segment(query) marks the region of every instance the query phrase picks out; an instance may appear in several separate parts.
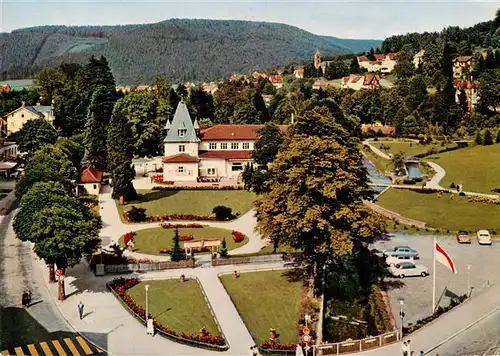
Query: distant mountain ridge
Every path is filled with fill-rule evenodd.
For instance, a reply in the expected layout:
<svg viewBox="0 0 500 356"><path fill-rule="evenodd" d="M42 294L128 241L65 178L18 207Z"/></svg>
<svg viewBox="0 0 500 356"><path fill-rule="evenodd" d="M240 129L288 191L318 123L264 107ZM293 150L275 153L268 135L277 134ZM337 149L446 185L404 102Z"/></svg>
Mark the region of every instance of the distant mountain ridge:
<svg viewBox="0 0 500 356"><path fill-rule="evenodd" d="M226 77L234 72L248 74L255 70L260 71L283 64L311 59L317 49L326 56L364 51L376 46L382 41L341 39L335 37L319 36L293 26L277 23L224 20L170 19L159 23L147 24L107 26L45 26L26 28L7 33L0 33L0 80L31 78L39 69L65 62L82 62L91 55L104 55L108 60L117 82L121 84L151 83L157 75L165 76L174 82L216 80Z"/></svg>

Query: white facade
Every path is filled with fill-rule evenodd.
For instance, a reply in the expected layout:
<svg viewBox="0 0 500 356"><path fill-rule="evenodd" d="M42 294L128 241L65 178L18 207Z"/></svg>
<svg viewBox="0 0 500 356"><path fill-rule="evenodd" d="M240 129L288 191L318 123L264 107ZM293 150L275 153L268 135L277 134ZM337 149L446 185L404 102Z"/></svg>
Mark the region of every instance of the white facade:
<svg viewBox="0 0 500 356"><path fill-rule="evenodd" d="M80 195L84 194L93 195L99 195L100 193L101 187L101 183L79 183L78 186L78 194Z"/></svg>
<svg viewBox="0 0 500 356"><path fill-rule="evenodd" d="M197 156L198 154L198 146L199 144L195 142L176 142L174 143L164 143L164 155L166 156L170 156L179 154L184 153L193 156Z"/></svg>
<svg viewBox="0 0 500 356"><path fill-rule="evenodd" d="M202 140L199 144L199 151L215 151L220 150L225 151L229 150L248 151L254 151L254 140Z"/></svg>
<svg viewBox="0 0 500 356"><path fill-rule="evenodd" d="M195 162L180 162L178 163L164 163L163 169L164 171L163 173L164 181L197 181L199 166L198 168L199 163Z"/></svg>
<svg viewBox="0 0 500 356"><path fill-rule="evenodd" d="M53 114L52 107L48 106L41 106L37 104L36 106L25 106L24 103L21 107L11 112L6 115L7 123L7 134L11 134L19 131L24 125L27 121L37 119L44 119L52 125L54 120L54 116Z"/></svg>

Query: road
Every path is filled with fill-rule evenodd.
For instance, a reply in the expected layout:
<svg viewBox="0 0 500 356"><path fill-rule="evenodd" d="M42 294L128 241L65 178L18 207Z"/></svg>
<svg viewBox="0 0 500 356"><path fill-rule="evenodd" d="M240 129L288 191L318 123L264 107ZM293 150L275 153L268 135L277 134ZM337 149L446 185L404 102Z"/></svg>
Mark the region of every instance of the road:
<svg viewBox="0 0 500 356"><path fill-rule="evenodd" d="M485 356L500 355L500 310L498 310L469 329L431 352L430 355L438 354L441 356L477 356Z"/></svg>
<svg viewBox="0 0 500 356"><path fill-rule="evenodd" d="M15 347L21 347L27 355L35 355L34 349L40 355L47 354L40 344L46 342L45 346L55 355L64 354L59 350L66 350L67 355L72 351L72 347L81 348L81 341L67 323L54 304L41 275L41 271L34 266L30 244L18 241L12 227L13 213L6 216L0 216L0 314L1 318L0 329L0 350L3 354L15 354ZM32 306L24 310L21 305L21 295L26 288L33 292ZM31 344L31 350L26 347Z"/></svg>

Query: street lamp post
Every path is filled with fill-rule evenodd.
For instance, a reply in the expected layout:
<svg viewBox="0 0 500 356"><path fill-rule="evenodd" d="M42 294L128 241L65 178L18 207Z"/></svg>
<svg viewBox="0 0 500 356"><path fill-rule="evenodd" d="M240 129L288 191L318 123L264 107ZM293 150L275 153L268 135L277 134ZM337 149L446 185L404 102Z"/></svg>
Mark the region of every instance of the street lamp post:
<svg viewBox="0 0 500 356"><path fill-rule="evenodd" d="M149 308L148 295L149 285L146 284L145 286L146 298L146 326L147 328L147 323L149 319Z"/></svg>
<svg viewBox="0 0 500 356"><path fill-rule="evenodd" d="M400 306L400 320L401 318L400 325L400 336L402 340L403 335L403 331L404 313L404 298L402 297L399 298Z"/></svg>
<svg viewBox="0 0 500 356"><path fill-rule="evenodd" d="M471 295L470 294L470 276L471 266L469 263L467 266L468 273L467 280L467 296Z"/></svg>

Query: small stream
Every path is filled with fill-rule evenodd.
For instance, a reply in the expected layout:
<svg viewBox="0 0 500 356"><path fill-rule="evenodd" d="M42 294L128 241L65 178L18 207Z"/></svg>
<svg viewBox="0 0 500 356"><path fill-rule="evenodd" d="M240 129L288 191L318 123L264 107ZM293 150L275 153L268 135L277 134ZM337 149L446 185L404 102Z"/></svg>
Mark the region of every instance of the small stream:
<svg viewBox="0 0 500 356"><path fill-rule="evenodd" d="M363 164L366 168L368 172L368 174L372 189L378 192L380 192L384 190L387 186L391 184L391 179L388 177L381 175L380 173L371 161L367 159L363 159Z"/></svg>

